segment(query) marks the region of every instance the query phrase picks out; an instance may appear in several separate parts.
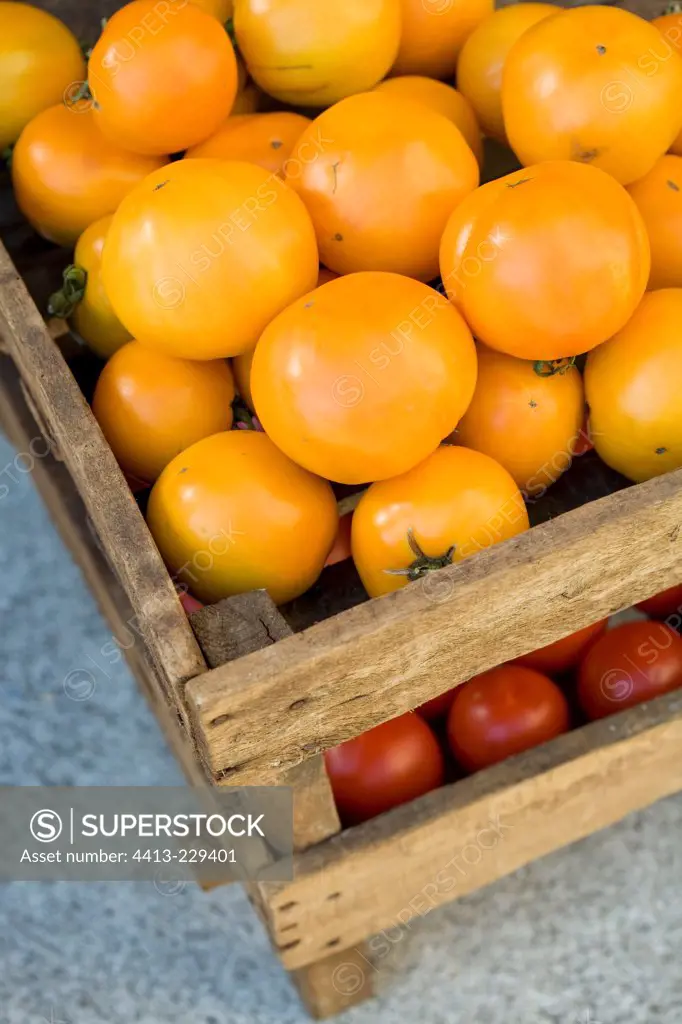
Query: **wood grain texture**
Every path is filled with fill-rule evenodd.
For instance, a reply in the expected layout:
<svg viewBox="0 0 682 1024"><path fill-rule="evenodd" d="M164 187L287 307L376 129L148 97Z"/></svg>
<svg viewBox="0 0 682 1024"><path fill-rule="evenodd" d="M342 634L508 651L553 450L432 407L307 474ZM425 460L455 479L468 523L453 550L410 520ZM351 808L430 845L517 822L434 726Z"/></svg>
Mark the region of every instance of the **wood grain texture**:
<svg viewBox="0 0 682 1024"><path fill-rule="evenodd" d="M408 929L410 921L447 902L499 879L533 860L618 821L622 817L682 788L682 695L678 692L567 734L550 743L446 787L333 838L295 858L295 880L271 891L268 913L273 933L281 946L294 935L301 941L281 954L286 967L296 967L316 961L333 942L344 948L385 929Z"/></svg>
<svg viewBox="0 0 682 1024"><path fill-rule="evenodd" d="M207 661L211 665L233 661L261 648L267 647L292 634L291 629L265 591L254 591L226 599L193 614L190 619ZM367 969L369 962L359 949L330 955L326 949L315 964L292 971L292 979L304 1004L313 1018L320 1020L336 1014L369 997L372 990L372 972L365 970L360 977L361 961ZM301 852L340 832L341 826L323 759L317 756L293 768L282 777L281 784L292 786L294 801L294 850ZM297 937L291 935L280 944L272 937L269 898L274 890L271 885L255 883L247 887L249 899L269 932L278 952L298 943Z"/></svg>
<svg viewBox="0 0 682 1024"><path fill-rule="evenodd" d="M210 781L203 769L197 752L188 734L179 721L174 707L169 706L154 678L142 644L135 636L132 625L136 619L122 586L112 573L68 470L48 448L25 400L25 390L11 359L4 355L0 360L0 427L19 453L31 453L32 467L31 476L63 540L79 566L90 589L112 630L111 643L118 642L129 664L161 726L168 742L190 783L196 786L205 785Z"/></svg>
<svg viewBox="0 0 682 1024"><path fill-rule="evenodd" d="M682 470L591 503L385 597L361 605L264 650L191 681L185 690L188 704L214 773L235 784L278 779L283 771L317 753L404 712L492 666L546 644L675 584L682 578Z"/></svg>
<svg viewBox="0 0 682 1024"><path fill-rule="evenodd" d="M43 431L54 442L79 492L98 537L103 552L130 601L136 629L141 638L166 699L187 722L182 695L183 681L205 670L204 661L172 583L123 476L59 350L55 345L3 246L0 243L0 333L29 393Z"/></svg>

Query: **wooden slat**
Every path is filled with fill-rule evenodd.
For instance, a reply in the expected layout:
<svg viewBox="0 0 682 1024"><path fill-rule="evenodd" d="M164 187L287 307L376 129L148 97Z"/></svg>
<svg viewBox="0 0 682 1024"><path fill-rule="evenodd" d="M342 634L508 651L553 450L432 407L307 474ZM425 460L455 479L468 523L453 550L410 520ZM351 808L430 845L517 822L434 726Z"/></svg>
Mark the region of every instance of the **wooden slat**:
<svg viewBox="0 0 682 1024"><path fill-rule="evenodd" d="M5 250L0 243L0 333L30 393L43 430L54 442L78 489L108 561L131 602L136 628L143 640L166 698L186 720L182 691L184 681L206 669L204 661L172 583L119 468L71 374Z"/></svg>
<svg viewBox="0 0 682 1024"><path fill-rule="evenodd" d="M593 502L385 597L354 608L273 646L210 672L188 684L185 695L212 772L234 784L278 779L282 771L317 753L404 712L492 666L546 644L682 580L682 470Z"/></svg>
<svg viewBox="0 0 682 1024"><path fill-rule="evenodd" d="M64 542L71 552L111 628L114 637L120 639L122 649L156 716L173 751L190 783L195 786L208 784L209 778L204 772L196 750L187 732L178 719L175 709L167 704L159 687L151 677L151 669L140 642L130 643L134 614L121 586L110 570L87 519L86 512L66 467L48 454L39 430L27 405L19 377L11 359L4 355L0 360L0 427L19 453L35 452L41 456L34 458L31 476Z"/></svg>
<svg viewBox="0 0 682 1024"><path fill-rule="evenodd" d="M293 633L266 591L254 591L222 600L193 614L191 620L207 662L211 665L232 662L251 652L270 647ZM357 950L330 956L325 949L316 964L292 971L292 978L306 1007L313 1018L319 1020L337 1014L372 995L372 972L363 974L360 983L356 984L360 961L369 964L367 957ZM340 832L341 826L323 759L320 755L292 768L280 780L282 784L292 787L294 802L294 850L301 852ZM256 883L246 887L249 898L267 929L271 931L267 900L271 886ZM355 976L349 975L343 955L357 963ZM283 945L288 948L297 939L290 935Z"/></svg>
<svg viewBox="0 0 682 1024"><path fill-rule="evenodd" d="M300 942L280 954L287 968L315 962L333 942L345 947L389 927L394 931L443 904L501 878L533 860L618 821L627 814L682 789L682 695L678 692L570 733L546 745L446 787L333 838L295 858L295 881L271 888L268 909L271 930L281 946L294 935Z"/></svg>

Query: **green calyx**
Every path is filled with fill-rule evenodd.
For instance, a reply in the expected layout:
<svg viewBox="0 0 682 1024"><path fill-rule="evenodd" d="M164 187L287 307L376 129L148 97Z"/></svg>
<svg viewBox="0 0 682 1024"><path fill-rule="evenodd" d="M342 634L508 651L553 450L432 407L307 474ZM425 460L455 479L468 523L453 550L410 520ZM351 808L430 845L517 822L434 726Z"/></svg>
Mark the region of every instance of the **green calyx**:
<svg viewBox="0 0 682 1024"><path fill-rule="evenodd" d="M386 574L406 577L411 582L424 578L428 573L443 568L452 563L456 548L453 544L443 555L432 557L425 554L415 537L411 527L407 533L408 544L415 556L414 560L408 567L399 569L384 569Z"/></svg>
<svg viewBox="0 0 682 1024"><path fill-rule="evenodd" d="M47 309L49 315L65 319L71 317L76 307L84 298L87 282L87 273L85 269L72 263L63 270L63 279L62 288L50 296Z"/></svg>
<svg viewBox="0 0 682 1024"><path fill-rule="evenodd" d="M575 364L577 357L573 357L554 360L538 360L533 363L534 372L541 377L550 377L556 375L562 375L569 371Z"/></svg>

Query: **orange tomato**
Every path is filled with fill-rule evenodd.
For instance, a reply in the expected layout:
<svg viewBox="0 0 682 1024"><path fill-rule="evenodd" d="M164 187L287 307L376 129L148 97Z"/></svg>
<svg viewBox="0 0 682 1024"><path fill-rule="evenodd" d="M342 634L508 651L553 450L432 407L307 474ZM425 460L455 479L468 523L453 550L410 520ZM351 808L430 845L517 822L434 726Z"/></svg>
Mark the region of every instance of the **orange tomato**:
<svg viewBox="0 0 682 1024"><path fill-rule="evenodd" d="M195 362L173 358L147 348L133 340L121 348L109 359L97 382L92 407L101 429L124 472L145 481L153 482L174 457L202 438L230 429L233 419L231 405L235 392L231 371L225 361Z"/></svg>
<svg viewBox="0 0 682 1024"><path fill-rule="evenodd" d="M476 353L471 334L461 318L445 299L428 286L399 275L367 272L337 278L293 303L266 328L257 345L252 368L251 383L256 412L268 436L297 463L330 480L351 484L386 478L407 470L429 454L454 427L471 400L476 378Z"/></svg>
<svg viewBox="0 0 682 1024"><path fill-rule="evenodd" d="M613 178L594 167L556 160L518 171L480 187L454 210L443 235L440 253L441 274L448 293L478 338L491 347L524 359L552 360L584 353L613 335L633 313L644 292L649 273L649 247L644 224L631 197Z"/></svg>
<svg viewBox="0 0 682 1024"><path fill-rule="evenodd" d="M574 448L584 417L584 395L581 375L574 365L547 376L543 376L543 366L515 358L480 345L478 349L478 376L474 398L452 437L455 442L493 457L510 473L523 493L528 495L542 494L571 464Z"/></svg>
<svg viewBox="0 0 682 1024"><path fill-rule="evenodd" d="M330 566L343 561L351 557L351 552L350 541L353 511L345 514L340 518L337 535L333 546L326 560L326 566Z"/></svg>
<svg viewBox="0 0 682 1024"><path fill-rule="evenodd" d="M480 165L483 161L483 145L481 133L473 108L461 92L449 85L431 78L405 75L386 79L375 87L374 91L417 102L446 117L459 129Z"/></svg>
<svg viewBox="0 0 682 1024"><path fill-rule="evenodd" d="M232 16L234 7L233 0L190 0L190 2L204 11L218 19L223 25Z"/></svg>
<svg viewBox="0 0 682 1024"><path fill-rule="evenodd" d="M329 484L294 464L261 432L244 430L215 434L191 446L168 465L152 489L147 512L148 526L170 571L202 601L209 602L256 589L265 589L278 605L303 594L318 578L336 535L338 520L336 499Z"/></svg>
<svg viewBox="0 0 682 1024"><path fill-rule="evenodd" d="M583 628L559 640L520 657L515 662L549 675L565 672L577 666L593 643L605 631L608 619L603 619L589 626Z"/></svg>
<svg viewBox="0 0 682 1024"><path fill-rule="evenodd" d="M434 113L422 105L378 92L371 92L342 101L319 116L301 136L286 167L286 182L300 194L315 225L322 263L341 274L364 270L385 270L412 276L426 282L438 275L438 245L451 210L478 185L479 171L476 159L459 131L440 114Z"/></svg>
<svg viewBox="0 0 682 1024"><path fill-rule="evenodd" d="M310 123L309 119L293 112L279 111L275 112L228 117L221 127L210 137L198 145L190 148L184 156L188 158L199 157L209 157L226 160L241 160L256 164L273 173L282 174L295 143Z"/></svg>
<svg viewBox="0 0 682 1024"><path fill-rule="evenodd" d="M454 76L458 54L465 40L478 25L492 14L494 9L494 0L401 0L402 16L402 32L399 51L392 69L393 74L425 75L434 78L445 78Z"/></svg>
<svg viewBox="0 0 682 1024"><path fill-rule="evenodd" d="M116 316L101 281L101 263L104 244L112 217L108 215L90 225L79 238L74 251L74 263L65 269L63 289L50 298L50 313L68 319L72 327L95 353L103 359L107 359L124 344L131 340L131 336Z"/></svg>
<svg viewBox="0 0 682 1024"><path fill-rule="evenodd" d="M251 386L251 370L255 349L252 349L235 357L231 360L232 370L238 394L251 412L255 412L253 401Z"/></svg>
<svg viewBox="0 0 682 1024"><path fill-rule="evenodd" d="M89 59L88 80L99 126L106 137L134 152L155 155L173 153L198 143L213 133L230 112L237 92L237 65L231 42L223 26L212 16L190 3L160 5L156 0L132 0L109 20Z"/></svg>
<svg viewBox="0 0 682 1024"><path fill-rule="evenodd" d="M527 530L530 524L522 496L508 472L488 456L464 448L443 445L407 473L372 485L361 499L354 513L351 537L352 555L364 586L371 598L399 589L411 581L422 580L426 596L438 601L447 596L449 583L429 575L434 571Z"/></svg>
<svg viewBox="0 0 682 1024"><path fill-rule="evenodd" d="M85 77L85 62L77 39L61 21L49 13L29 4L1 0L0 5L0 151L15 142L23 129L35 115L69 97L82 84Z"/></svg>
<svg viewBox="0 0 682 1024"><path fill-rule="evenodd" d="M386 75L396 55L400 36L400 0L296 0L238 0L235 7L234 27L238 45L253 79L265 92L288 104L316 107L325 107L349 95L369 89Z"/></svg>
<svg viewBox="0 0 682 1024"><path fill-rule="evenodd" d="M315 286L318 270L318 256L312 224L299 198L274 175L247 163L199 159L176 161L150 176L121 203L112 221L103 258L103 283L118 316L136 338L159 350L181 358L204 359L232 356L253 348L262 330L283 308Z"/></svg>
<svg viewBox="0 0 682 1024"><path fill-rule="evenodd" d="M22 212L37 231L49 240L70 247L89 225L115 210L126 194L152 171L163 165L163 159L133 154L106 140L98 130L93 113L88 110L77 112L61 104L42 111L24 129L14 149L12 163L12 178L16 200Z"/></svg>
<svg viewBox="0 0 682 1024"><path fill-rule="evenodd" d="M648 174L627 188L642 215L649 239L651 251L651 269L648 286L650 290L682 286L682 157L673 155L663 155Z"/></svg>
<svg viewBox="0 0 682 1024"><path fill-rule="evenodd" d="M504 125L501 95L503 69L509 52L514 44L526 30L538 22L558 12L557 5L545 3L519 2L500 9L480 23L467 38L460 52L457 63L457 87L469 102L485 134L503 143L507 142Z"/></svg>
<svg viewBox="0 0 682 1024"><path fill-rule="evenodd" d="M679 413L682 386L682 289L665 289L646 294L630 321L610 340L589 355L585 372L585 384L594 447L602 460L634 482L641 482L682 466L682 419Z"/></svg>
<svg viewBox="0 0 682 1024"><path fill-rule="evenodd" d="M682 85L682 58L668 46L664 54L659 31L636 15L613 7L596 5L572 8L539 22L523 34L509 52L503 72L502 103L505 127L511 147L525 166L547 160L567 159L590 164L608 172L625 185L644 176L675 139L682 125L682 107L679 102Z"/></svg>
<svg viewBox="0 0 682 1024"><path fill-rule="evenodd" d="M255 413L251 388L251 370L255 349L248 351L236 356L232 360L232 368L238 393L250 411ZM320 267L317 282L318 287L338 277L338 275L324 267Z"/></svg>
<svg viewBox="0 0 682 1024"><path fill-rule="evenodd" d="M674 13L665 14L657 18L652 19L651 24L657 28L665 38L668 49L666 53L672 46L678 53L682 54L682 16L679 11ZM670 145L670 152L677 155L682 155L682 129Z"/></svg>

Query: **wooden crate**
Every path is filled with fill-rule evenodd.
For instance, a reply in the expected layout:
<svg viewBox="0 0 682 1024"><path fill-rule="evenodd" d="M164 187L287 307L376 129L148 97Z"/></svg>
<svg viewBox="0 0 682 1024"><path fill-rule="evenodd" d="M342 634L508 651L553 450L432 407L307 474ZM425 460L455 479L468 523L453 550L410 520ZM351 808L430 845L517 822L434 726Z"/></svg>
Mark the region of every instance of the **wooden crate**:
<svg viewBox="0 0 682 1024"><path fill-rule="evenodd" d="M342 832L320 754L327 748L412 708L495 664L526 653L682 580L682 471L634 487L587 455L532 510L533 530L380 600L367 601L349 564L329 569L311 594L278 611L263 593L230 599L187 619L141 514L73 376L21 278L25 277L41 309L65 255L42 245L4 207L0 227L22 276L0 244L0 422L32 467L33 478L118 637L133 630L139 639L126 653L189 779L196 784L288 784L295 788L294 881L253 887L250 896L312 1014L322 1018L368 996L384 930L407 926L410 920L682 788L682 694L673 694L572 732L544 746L440 789L363 825ZM86 37L103 10L55 0L50 5Z"/></svg>

